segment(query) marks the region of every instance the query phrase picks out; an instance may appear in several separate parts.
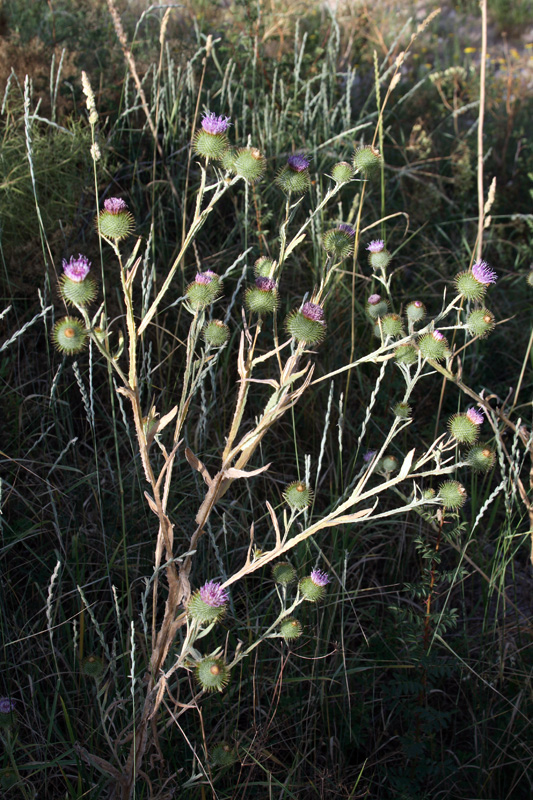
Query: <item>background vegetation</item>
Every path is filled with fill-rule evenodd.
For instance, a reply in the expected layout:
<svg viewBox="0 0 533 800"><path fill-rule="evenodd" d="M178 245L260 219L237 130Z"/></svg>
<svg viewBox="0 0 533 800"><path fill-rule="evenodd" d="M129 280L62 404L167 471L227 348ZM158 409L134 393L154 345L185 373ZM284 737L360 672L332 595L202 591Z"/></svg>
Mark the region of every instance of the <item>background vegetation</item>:
<svg viewBox="0 0 533 800"><path fill-rule="evenodd" d="M188 254L167 308L144 343L142 392L168 411L179 396L187 322L178 301L198 266L222 272L248 251L224 285L227 299L240 289L243 269L275 248L284 205L273 178L290 153L304 150L312 159L313 188L305 208L325 194L326 175L336 161L351 159L355 145L371 141L392 64L434 4L381 2L312 7L306 2L183 2L173 8L161 47L162 7L123 2L121 16L157 130L157 149L105 3L97 0L4 1L1 20L0 254L3 283L1 387L2 429L0 694L16 701L15 718L1 728L0 785L12 798L107 797L107 777L80 753L80 744L97 757L125 751L132 731L130 618L141 628L143 595L153 567L154 521L145 504L143 478L130 419L95 352L61 358L49 341L53 319L64 314L56 286L62 259L82 251L97 265L102 255L93 222L98 198L125 197L147 249L137 301L158 287L182 240L200 175L190 148L200 109L231 116L233 140L245 146L249 137L268 156L267 174L260 186L224 199ZM531 454L531 251L533 235L533 44L528 3L492 0L490 14L485 131L485 194L496 176L496 193L482 255L501 276L490 298L498 324L490 339L477 341L463 354L463 379L524 432L528 447L499 419L491 431L499 462L489 475L461 474L469 503L439 531L432 516L419 515L342 528L303 543L290 558L304 574L320 556L333 577L324 603L303 609L304 636L291 646L279 640L260 646L225 692L188 709L175 725L169 707L137 797L246 798L531 798L532 603L530 554ZM383 122L384 172L368 190L362 226L401 212L378 228L393 253L397 304L420 298L434 315L453 276L469 264L477 231L476 157L480 35L477 3L466 1L444 9L414 41ZM314 511L325 514L359 472L364 452L378 443L402 388L399 375L381 387L362 443L359 432L380 367L368 363L350 377L316 385L264 442L261 457L273 470L222 500L197 556L194 581L231 574L244 560L252 520L259 547L271 534L264 500L279 505L284 485L305 473L305 454L318 472ZM360 355L372 349L374 334L363 309L373 280L362 257L354 276L337 285L328 305L329 333L316 359L316 377L343 365L353 342ZM242 322L237 304L232 308L232 340L215 375L208 377L187 422L186 442L210 466L228 428L238 377L232 358ZM282 293L282 311L289 311L317 279L322 230L356 216L361 188L352 182L341 191L337 210L317 220L304 247L295 252ZM272 613L275 585L266 569L235 586L225 632L229 646L254 640ZM402 446L424 448L465 403L456 390L436 375L416 389L413 420ZM203 487L184 459L171 489L170 514L184 531L191 528ZM81 87L81 70L90 75L100 117L98 141L102 154L94 187L90 129ZM102 274L109 316L120 321L124 313L116 276L104 253ZM210 753L223 740L235 748L236 762L221 768ZM116 669L95 680L86 664L116 655ZM28 74L31 98L24 120L24 79ZM138 671L147 657L137 637Z"/></svg>

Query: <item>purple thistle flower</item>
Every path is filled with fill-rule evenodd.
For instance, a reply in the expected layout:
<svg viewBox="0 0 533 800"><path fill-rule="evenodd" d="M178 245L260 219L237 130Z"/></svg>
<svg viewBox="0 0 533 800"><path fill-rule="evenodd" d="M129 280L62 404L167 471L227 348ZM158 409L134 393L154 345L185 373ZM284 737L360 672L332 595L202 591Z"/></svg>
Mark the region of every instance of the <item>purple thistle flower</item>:
<svg viewBox="0 0 533 800"><path fill-rule="evenodd" d="M263 276L258 276L255 281L256 286L262 291L268 292L269 291L273 291L276 287L276 282L273 280Z"/></svg>
<svg viewBox="0 0 533 800"><path fill-rule="evenodd" d="M330 581L328 574L324 571L319 569L314 569L311 573L310 577L314 584L318 586L323 587L327 585Z"/></svg>
<svg viewBox="0 0 533 800"><path fill-rule="evenodd" d="M288 166L294 171L298 172L302 172L309 167L310 161L302 154L294 154L289 156L287 162Z"/></svg>
<svg viewBox="0 0 533 800"><path fill-rule="evenodd" d="M367 463L371 462L374 457L376 456L377 452L376 450L368 450L363 456L363 460L366 464Z"/></svg>
<svg viewBox="0 0 533 800"><path fill-rule="evenodd" d="M230 117L222 116L216 116L214 112L206 112L201 122L202 127L204 131L212 135L215 135L225 133L231 123L230 122Z"/></svg>
<svg viewBox="0 0 533 800"><path fill-rule="evenodd" d="M415 308L419 308L423 307L423 305L422 301L418 300L414 300L416 301L413 301L413 306L417 307Z"/></svg>
<svg viewBox="0 0 533 800"><path fill-rule="evenodd" d="M466 415L470 421L476 425L481 425L484 420L484 415L481 409L477 409L473 407L467 409Z"/></svg>
<svg viewBox="0 0 533 800"><path fill-rule="evenodd" d="M319 322L323 324L324 316L324 309L319 305L311 302L307 302L302 306L301 313L307 318Z"/></svg>
<svg viewBox="0 0 533 800"><path fill-rule="evenodd" d="M381 303L381 296L378 294L373 294L368 297L368 304L371 305L377 305L380 301Z"/></svg>
<svg viewBox="0 0 533 800"><path fill-rule="evenodd" d="M0 697L0 713L5 714L9 714L14 711L15 707L15 701L9 698L5 697Z"/></svg>
<svg viewBox="0 0 533 800"><path fill-rule="evenodd" d="M384 250L384 240L372 240L367 246L366 250L372 253L378 253Z"/></svg>
<svg viewBox="0 0 533 800"><path fill-rule="evenodd" d="M208 581L201 587L199 591L202 601L214 608L222 607L228 600L228 594L225 589L223 589L220 583L213 581Z"/></svg>
<svg viewBox="0 0 533 800"><path fill-rule="evenodd" d="M127 210L127 205L123 199L114 197L108 199L104 201L104 207L107 212L114 215L117 215Z"/></svg>
<svg viewBox="0 0 533 800"><path fill-rule="evenodd" d="M71 280L77 283L82 282L87 276L91 267L91 263L86 256L79 254L78 258L71 256L69 263L63 258L62 264L65 275Z"/></svg>
<svg viewBox="0 0 533 800"><path fill-rule="evenodd" d="M202 284L206 285L211 283L216 276L215 272L208 270L202 273L197 273L195 277L195 282L198 284Z"/></svg>
<svg viewBox="0 0 533 800"><path fill-rule="evenodd" d="M437 341L442 341L446 338L444 336L439 330L435 329L432 333L432 337Z"/></svg>
<svg viewBox="0 0 533 800"><path fill-rule="evenodd" d="M477 261L472 268L472 274L476 281L485 285L487 285L495 283L498 277L496 273L488 265L485 261Z"/></svg>
<svg viewBox="0 0 533 800"><path fill-rule="evenodd" d="M341 231L347 234L350 238L354 238L355 236L355 229L350 225L346 223L341 223L337 226L337 230Z"/></svg>

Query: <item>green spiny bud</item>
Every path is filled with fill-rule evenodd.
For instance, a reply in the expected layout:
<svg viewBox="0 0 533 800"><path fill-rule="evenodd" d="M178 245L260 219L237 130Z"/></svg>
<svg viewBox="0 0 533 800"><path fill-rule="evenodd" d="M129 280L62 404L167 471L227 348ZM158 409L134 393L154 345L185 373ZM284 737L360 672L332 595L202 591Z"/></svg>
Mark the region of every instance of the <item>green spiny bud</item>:
<svg viewBox="0 0 533 800"><path fill-rule="evenodd" d="M476 279L471 271L465 271L458 274L455 278L455 285L458 293L468 300L480 300L484 297L487 286Z"/></svg>
<svg viewBox="0 0 533 800"><path fill-rule="evenodd" d="M367 315L373 320L376 320L386 314L388 310L388 302L378 294L373 294L368 297L366 308Z"/></svg>
<svg viewBox="0 0 533 800"><path fill-rule="evenodd" d="M217 298L221 291L222 283L217 275L213 272L209 270L197 274L194 281L186 288L186 296L191 307L196 310L204 308L212 303Z"/></svg>
<svg viewBox="0 0 533 800"><path fill-rule="evenodd" d="M326 326L324 319L324 310L320 305L310 302L306 302L303 306L301 310L294 310L286 319L285 324L288 334L293 337L298 342L302 342L309 345L320 343L325 336Z"/></svg>
<svg viewBox="0 0 533 800"><path fill-rule="evenodd" d="M235 173L235 165L236 151L234 148L228 147L223 153L221 159L220 158L222 168L226 171Z"/></svg>
<svg viewBox="0 0 533 800"><path fill-rule="evenodd" d="M214 746L210 753L210 759L213 766L224 768L232 766L238 759L238 756L235 749L230 746L227 742L221 742Z"/></svg>
<svg viewBox="0 0 533 800"><path fill-rule="evenodd" d="M297 510L302 510L310 505L313 498L313 491L302 481L295 481L288 485L283 493L283 497L292 509Z"/></svg>
<svg viewBox="0 0 533 800"><path fill-rule="evenodd" d="M220 620L226 612L228 597L227 591L217 582L212 580L205 583L200 589L193 593L188 602L187 607L187 614L189 619L200 625L207 624Z"/></svg>
<svg viewBox="0 0 533 800"><path fill-rule="evenodd" d="M203 329L203 338L207 345L214 347L221 347L228 339L230 334L229 327L220 320L212 320L207 322Z"/></svg>
<svg viewBox="0 0 533 800"><path fill-rule="evenodd" d="M377 172L381 164L381 156L379 150L373 146L366 146L356 150L353 160L353 165L356 172L360 172L366 177L373 177Z"/></svg>
<svg viewBox="0 0 533 800"><path fill-rule="evenodd" d="M533 269L530 269L526 279L529 286L533 287Z"/></svg>
<svg viewBox="0 0 533 800"><path fill-rule="evenodd" d="M65 275L61 277L60 286L61 297L68 303L78 306L83 307L93 301L96 295L96 286L95 281L91 278L87 278L80 282L73 281Z"/></svg>
<svg viewBox="0 0 533 800"><path fill-rule="evenodd" d="M466 321L466 325L469 331L472 336L484 337L494 329L495 323L493 314L485 308L477 309L471 312Z"/></svg>
<svg viewBox="0 0 533 800"><path fill-rule="evenodd" d="M105 669L103 660L94 654L91 654L85 658L82 663L82 670L85 675L94 679L97 680L101 677Z"/></svg>
<svg viewBox="0 0 533 800"><path fill-rule="evenodd" d="M492 449L488 445L479 443L481 444L474 445L469 451L466 459L470 467L476 471L482 472L486 472L493 468L496 456Z"/></svg>
<svg viewBox="0 0 533 800"><path fill-rule="evenodd" d="M381 318L381 325L383 336L402 336L402 321L400 316L396 314L387 314Z"/></svg>
<svg viewBox="0 0 533 800"><path fill-rule="evenodd" d="M467 414L456 414L449 419L448 426L450 434L461 444L471 444L475 442L478 437L478 425L467 416Z"/></svg>
<svg viewBox="0 0 533 800"><path fill-rule="evenodd" d="M245 303L249 311L257 313L272 313L276 308L278 304L278 295L276 282L269 278L260 276L256 278L255 286L248 288L245 294Z"/></svg>
<svg viewBox="0 0 533 800"><path fill-rule="evenodd" d="M467 494L465 488L457 481L450 480L444 482L440 485L438 494L441 501L445 508L453 510L461 508L467 500Z"/></svg>
<svg viewBox="0 0 533 800"><path fill-rule="evenodd" d="M302 194L310 188L309 161L303 154L296 154L289 156L286 165L281 168L276 178L276 183L286 195L295 194Z"/></svg>
<svg viewBox="0 0 533 800"><path fill-rule="evenodd" d="M113 197L104 201L104 209L99 214L96 219L96 225L99 234L107 239L111 239L117 242L127 237L132 231L134 227L134 219L131 213L127 210L127 206L124 200Z"/></svg>
<svg viewBox="0 0 533 800"><path fill-rule="evenodd" d="M211 134L200 128L195 135L193 142L193 147L195 154L207 159L214 160L221 160L228 149L229 145L228 139L226 133L215 134Z"/></svg>
<svg viewBox="0 0 533 800"><path fill-rule="evenodd" d="M402 402L398 402L394 407L393 411L396 416L402 419L407 419L411 417L412 412L412 408L408 403Z"/></svg>
<svg viewBox="0 0 533 800"><path fill-rule="evenodd" d="M386 475L389 475L398 470L399 465L398 460L395 456L391 455L386 455L381 458L376 467L377 471L382 473Z"/></svg>
<svg viewBox="0 0 533 800"><path fill-rule="evenodd" d="M373 269L382 271L386 269L390 262L392 258L391 254L387 249L383 249L378 252L374 252L370 251L369 256L369 262L372 268Z"/></svg>
<svg viewBox="0 0 533 800"><path fill-rule="evenodd" d="M331 176L336 183L341 184L345 183L352 179L353 175L353 170L351 165L347 162L342 161L335 164L332 170Z"/></svg>
<svg viewBox="0 0 533 800"><path fill-rule="evenodd" d="M314 569L311 573L311 575L300 580L299 585L299 591L303 598L310 602L316 602L322 599L324 595L326 586L329 582L329 578L327 573L319 569Z"/></svg>
<svg viewBox="0 0 533 800"><path fill-rule="evenodd" d="M435 330L430 333L424 334L418 341L418 345L424 359L439 361L444 359L449 353L447 341L440 331Z"/></svg>
<svg viewBox="0 0 533 800"><path fill-rule="evenodd" d="M432 488L428 488L423 491L422 494L423 499L427 500L431 500L435 498L436 493L434 489Z"/></svg>
<svg viewBox="0 0 533 800"><path fill-rule="evenodd" d="M269 258L264 256L260 256L256 261L254 265L254 274L258 277L263 277L270 278L272 271L274 262Z"/></svg>
<svg viewBox="0 0 533 800"><path fill-rule="evenodd" d="M416 300L409 303L405 309L408 320L412 323L418 322L424 319L426 315L426 309L423 303L418 300Z"/></svg>
<svg viewBox="0 0 533 800"><path fill-rule="evenodd" d="M238 175L242 177L250 183L253 183L259 180L265 171L266 167L266 159L256 147L241 148L236 151L233 163L233 171Z"/></svg>
<svg viewBox="0 0 533 800"><path fill-rule="evenodd" d="M272 575L275 581L283 586L287 586L295 580L296 576L296 572L292 566L287 562L278 562L272 569Z"/></svg>
<svg viewBox="0 0 533 800"><path fill-rule="evenodd" d="M52 337L54 344L59 351L68 355L77 354L83 350L87 341L87 332L81 320L73 317L64 317L55 324L52 333Z"/></svg>
<svg viewBox="0 0 533 800"><path fill-rule="evenodd" d="M413 345L409 344L401 344L394 352L394 357L397 362L409 365L418 362L418 354L416 349Z"/></svg>
<svg viewBox="0 0 533 800"><path fill-rule="evenodd" d="M281 622L280 631L281 635L286 641L299 638L302 634L302 627L299 621L293 617L287 617Z"/></svg>
<svg viewBox="0 0 533 800"><path fill-rule="evenodd" d="M195 672L196 678L202 689L207 692L221 691L227 686L230 676L230 671L227 665L222 658L210 656L199 661L195 668Z"/></svg>
<svg viewBox="0 0 533 800"><path fill-rule="evenodd" d="M323 238L323 244L326 251L332 256L335 261L340 261L345 259L353 253L353 243L355 235L354 229L346 223L343 223L335 229L330 230L324 233Z"/></svg>

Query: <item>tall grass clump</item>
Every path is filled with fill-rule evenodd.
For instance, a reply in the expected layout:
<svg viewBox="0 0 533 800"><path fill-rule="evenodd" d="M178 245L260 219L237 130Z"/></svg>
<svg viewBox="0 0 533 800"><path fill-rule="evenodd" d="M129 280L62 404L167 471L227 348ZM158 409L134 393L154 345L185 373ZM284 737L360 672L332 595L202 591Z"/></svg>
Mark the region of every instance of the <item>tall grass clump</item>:
<svg viewBox="0 0 533 800"><path fill-rule="evenodd" d="M498 212L499 188L483 135L491 88L487 78L467 87L467 68L436 69L428 79L412 73L416 50L439 22L438 12L394 26L375 45L371 17L319 9L302 21L296 9L234 4L214 22L200 4L149 6L135 18L107 0L103 30L124 62L120 85L87 58L73 89L76 104L67 119L42 118L30 75L5 87L1 245L7 297L1 351L6 442L1 451L2 617L0 787L22 797L205 798L321 797L431 798L531 796L528 696L531 654L528 608L533 511L529 471L532 448L529 364L533 338L525 310L525 240L530 220ZM26 254L24 286L14 270L19 247ZM434 109L438 120L431 136L420 103ZM345 58L352 45L361 59L360 74Z"/></svg>

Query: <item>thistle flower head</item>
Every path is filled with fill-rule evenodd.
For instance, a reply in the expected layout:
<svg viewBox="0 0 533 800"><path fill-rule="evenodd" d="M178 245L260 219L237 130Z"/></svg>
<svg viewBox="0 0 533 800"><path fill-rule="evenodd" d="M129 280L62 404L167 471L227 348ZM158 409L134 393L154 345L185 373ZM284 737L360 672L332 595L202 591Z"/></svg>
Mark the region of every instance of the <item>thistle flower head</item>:
<svg viewBox="0 0 533 800"><path fill-rule="evenodd" d="M206 112L201 122L201 126L206 133L213 135L221 134L226 132L230 124L230 118L225 116L216 116L214 112Z"/></svg>
<svg viewBox="0 0 533 800"><path fill-rule="evenodd" d="M324 320L324 309L320 305L310 302L306 302L303 306L301 310L302 315L308 319L318 322L323 324Z"/></svg>
<svg viewBox="0 0 533 800"><path fill-rule="evenodd" d="M228 594L224 588L223 589L220 583L213 581L208 581L200 588L199 593L202 601L212 608L218 608L224 605L228 600Z"/></svg>
<svg viewBox="0 0 533 800"><path fill-rule="evenodd" d="M363 454L363 461L366 463L370 463L375 456L376 456L377 452L376 450L370 450Z"/></svg>
<svg viewBox="0 0 533 800"><path fill-rule="evenodd" d="M471 407L466 411L466 415L470 421L476 425L481 425L484 420L484 415L481 409L477 408Z"/></svg>
<svg viewBox="0 0 533 800"><path fill-rule="evenodd" d="M202 273L197 273L195 277L195 283L199 284L206 285L210 284L217 276L214 272L208 270Z"/></svg>
<svg viewBox="0 0 533 800"><path fill-rule="evenodd" d="M0 714L8 714L12 713L15 709L15 701L10 698L4 697L0 697Z"/></svg>
<svg viewBox="0 0 533 800"><path fill-rule="evenodd" d="M317 586L323 587L327 585L330 581L328 574L324 571L319 569L314 569L311 573L310 577L314 584Z"/></svg>
<svg viewBox="0 0 533 800"><path fill-rule="evenodd" d="M277 288L275 281L266 277L260 276L255 279L255 283L256 287L262 291L268 292L273 290Z"/></svg>
<svg viewBox="0 0 533 800"><path fill-rule="evenodd" d="M296 172L302 172L309 168L310 160L300 153L297 154L294 154L288 157L287 162L288 167Z"/></svg>
<svg viewBox="0 0 533 800"><path fill-rule="evenodd" d="M373 294L368 297L368 303L371 305L376 305L381 302L381 296L378 294Z"/></svg>
<svg viewBox="0 0 533 800"><path fill-rule="evenodd" d="M431 334L434 340L439 342L444 340L445 338L443 334L437 329L434 329Z"/></svg>
<svg viewBox="0 0 533 800"><path fill-rule="evenodd" d="M478 282L484 285L494 284L499 276L495 273L488 265L485 261L477 261L472 268L472 275Z"/></svg>
<svg viewBox="0 0 533 800"><path fill-rule="evenodd" d="M383 240L373 240L367 245L366 250L372 253L378 253L383 251L385 246Z"/></svg>
<svg viewBox="0 0 533 800"><path fill-rule="evenodd" d="M104 201L104 207L107 212L111 214L116 215L121 213L127 211L127 205L123 199L114 197L108 199Z"/></svg>
<svg viewBox="0 0 533 800"><path fill-rule="evenodd" d="M62 265L65 275L71 280L77 283L82 282L87 276L91 267L91 263L86 256L79 254L78 258L72 256L68 262L63 258Z"/></svg>

